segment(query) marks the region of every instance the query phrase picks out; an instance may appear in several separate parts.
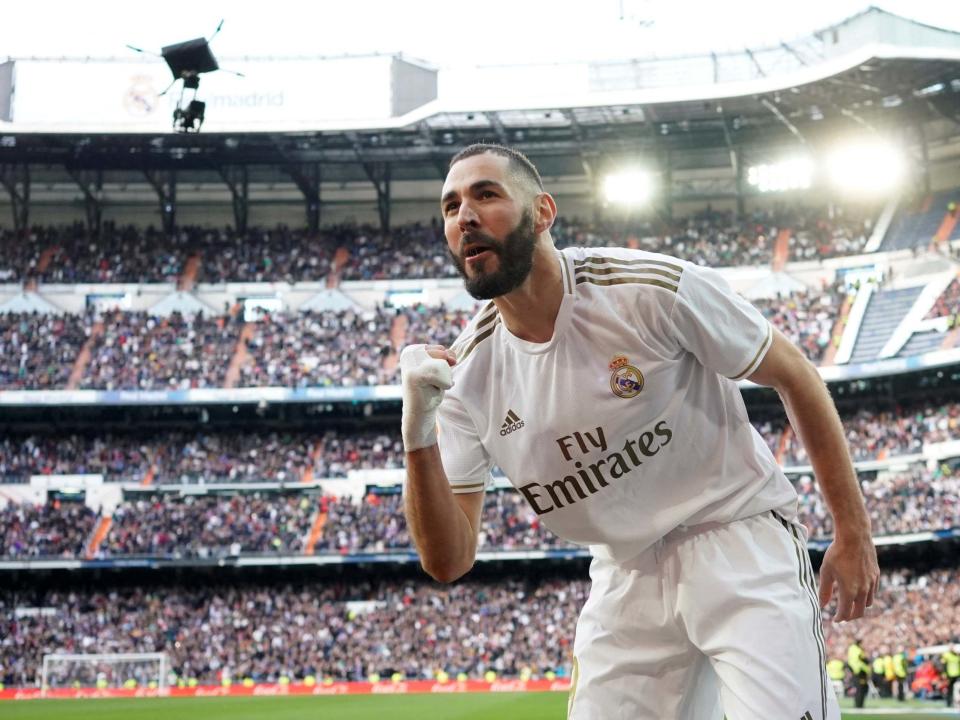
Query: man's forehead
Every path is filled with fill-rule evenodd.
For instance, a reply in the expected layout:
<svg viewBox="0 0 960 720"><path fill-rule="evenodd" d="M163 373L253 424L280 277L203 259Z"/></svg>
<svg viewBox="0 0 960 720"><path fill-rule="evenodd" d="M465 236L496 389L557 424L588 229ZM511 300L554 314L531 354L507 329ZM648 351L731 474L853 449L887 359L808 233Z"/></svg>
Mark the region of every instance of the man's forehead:
<svg viewBox="0 0 960 720"><path fill-rule="evenodd" d="M509 162L508 158L490 153L483 153L460 160L450 168L444 183L441 195L445 195L450 192L459 192L480 180L490 180L504 184L509 183L510 173Z"/></svg>

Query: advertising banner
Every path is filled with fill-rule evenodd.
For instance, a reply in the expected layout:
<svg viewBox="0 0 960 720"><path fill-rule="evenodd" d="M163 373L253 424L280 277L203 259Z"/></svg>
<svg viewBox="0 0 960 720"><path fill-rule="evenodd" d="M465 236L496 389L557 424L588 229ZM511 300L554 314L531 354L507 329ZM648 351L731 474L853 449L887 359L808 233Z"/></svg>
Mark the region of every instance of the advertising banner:
<svg viewBox="0 0 960 720"><path fill-rule="evenodd" d="M423 72L435 78L435 72L411 65L417 71L400 75L418 80L407 92L395 86L395 65L406 66L410 64L389 55L330 59L220 60L221 71L201 75L196 99L206 103L204 132L323 128L327 125L386 121L393 116L398 92L403 98L403 109L408 110L436 98L436 88L422 82ZM165 132L171 129L173 112L181 98L181 81L170 87L173 76L162 60L16 60L8 75L16 73L16 85L7 96L12 123L36 130L65 131ZM183 97L188 101L194 97L190 89Z"/></svg>

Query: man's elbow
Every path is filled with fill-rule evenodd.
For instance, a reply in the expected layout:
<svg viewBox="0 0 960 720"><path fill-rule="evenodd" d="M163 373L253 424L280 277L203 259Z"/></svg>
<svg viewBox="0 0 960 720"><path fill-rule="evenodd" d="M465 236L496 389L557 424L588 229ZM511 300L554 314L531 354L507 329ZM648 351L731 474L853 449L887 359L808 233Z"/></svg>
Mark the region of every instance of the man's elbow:
<svg viewBox="0 0 960 720"><path fill-rule="evenodd" d="M440 562L429 562L423 559L421 563L425 572L438 582L445 584L449 584L454 582L466 575L472 568L474 562L464 563Z"/></svg>

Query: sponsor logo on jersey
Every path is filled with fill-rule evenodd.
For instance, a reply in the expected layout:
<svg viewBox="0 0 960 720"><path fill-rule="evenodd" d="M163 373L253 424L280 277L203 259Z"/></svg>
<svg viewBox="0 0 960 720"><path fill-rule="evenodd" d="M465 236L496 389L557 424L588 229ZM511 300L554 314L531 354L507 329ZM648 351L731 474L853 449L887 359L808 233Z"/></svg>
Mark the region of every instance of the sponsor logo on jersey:
<svg viewBox="0 0 960 720"><path fill-rule="evenodd" d="M606 434L601 426L588 430L578 431L557 439L557 444L565 461L574 467L562 479L544 483L532 482L518 488L537 514L541 515L579 502L601 491L613 482L631 474L636 469L659 454L673 439L673 432L665 420L660 420L647 429L627 439L623 446L613 451L608 449Z"/></svg>
<svg viewBox="0 0 960 720"><path fill-rule="evenodd" d="M525 424L511 408L507 414L505 420L500 429L500 435L505 436L518 430L524 427Z"/></svg>
<svg viewBox="0 0 960 720"><path fill-rule="evenodd" d="M614 394L622 398L631 398L637 396L642 390L644 386L644 378L640 370L631 364L625 355L617 354L608 366L611 371L610 387Z"/></svg>

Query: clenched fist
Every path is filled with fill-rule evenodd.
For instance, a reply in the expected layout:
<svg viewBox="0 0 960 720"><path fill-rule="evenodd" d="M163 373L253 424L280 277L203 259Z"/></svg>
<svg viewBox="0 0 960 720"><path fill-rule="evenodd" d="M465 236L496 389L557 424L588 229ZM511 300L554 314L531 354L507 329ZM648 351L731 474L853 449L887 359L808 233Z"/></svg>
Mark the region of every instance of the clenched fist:
<svg viewBox="0 0 960 720"><path fill-rule="evenodd" d="M438 345L430 346L419 344L405 347L400 356L400 363L403 401L402 422L402 435L404 447L407 452L434 445L437 441L436 426L436 414L445 391L453 385L451 368L456 364L456 357L452 352Z"/></svg>

